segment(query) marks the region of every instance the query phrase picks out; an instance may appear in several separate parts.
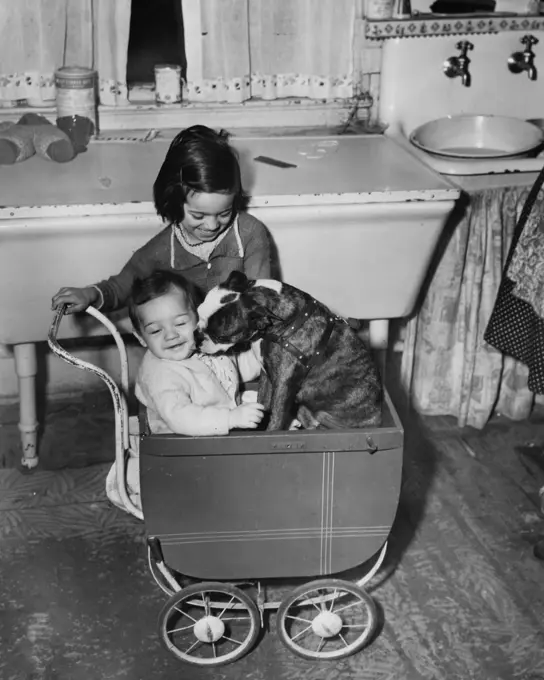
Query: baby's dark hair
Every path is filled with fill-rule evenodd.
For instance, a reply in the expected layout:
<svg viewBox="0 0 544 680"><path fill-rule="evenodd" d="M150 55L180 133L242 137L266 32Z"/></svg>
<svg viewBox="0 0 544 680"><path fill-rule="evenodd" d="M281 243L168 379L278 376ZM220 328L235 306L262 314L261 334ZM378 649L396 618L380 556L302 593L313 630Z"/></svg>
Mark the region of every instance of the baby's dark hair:
<svg viewBox="0 0 544 680"><path fill-rule="evenodd" d="M217 132L203 125L195 125L182 131L175 137L170 146L153 186L154 205L159 216L167 223L178 225L182 222L187 195L192 191L202 193L234 193L232 217L231 224L239 212L247 207L247 197L242 188L239 162L236 152L228 142L229 134L223 130Z"/></svg>
<svg viewBox="0 0 544 680"><path fill-rule="evenodd" d="M141 330L137 307L166 294L174 288L183 291L186 295L188 302L195 313L203 298L202 294L196 286L179 273L169 270L154 270L152 274L144 278L137 278L133 283L128 304L129 316L135 331Z"/></svg>

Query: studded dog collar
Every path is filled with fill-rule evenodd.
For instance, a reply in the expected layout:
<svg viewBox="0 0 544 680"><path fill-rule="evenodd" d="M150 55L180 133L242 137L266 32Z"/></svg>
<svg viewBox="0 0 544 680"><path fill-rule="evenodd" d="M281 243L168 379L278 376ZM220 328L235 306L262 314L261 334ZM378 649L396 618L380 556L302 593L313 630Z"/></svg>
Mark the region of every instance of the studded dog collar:
<svg viewBox="0 0 544 680"><path fill-rule="evenodd" d="M279 344L287 351L295 357L305 370L305 374L321 362L325 351L337 321L346 323L344 319L331 315L329 310L312 298L308 297L306 304L294 320L285 325L279 332L266 334L265 340ZM328 320L319 342L313 354L306 355L291 342L291 338L296 334L311 317L316 314L327 317Z"/></svg>

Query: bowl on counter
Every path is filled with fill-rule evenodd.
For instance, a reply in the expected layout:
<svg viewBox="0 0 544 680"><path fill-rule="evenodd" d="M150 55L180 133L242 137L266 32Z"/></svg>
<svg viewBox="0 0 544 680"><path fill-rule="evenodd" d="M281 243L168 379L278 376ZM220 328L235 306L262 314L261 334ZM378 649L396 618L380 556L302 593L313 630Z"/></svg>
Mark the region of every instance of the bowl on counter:
<svg viewBox="0 0 544 680"><path fill-rule="evenodd" d="M544 144L544 128L528 121L512 117L489 115L459 115L444 117L430 121L416 128L410 135L410 143L429 154L452 158L476 159L514 157L522 157L538 150Z"/></svg>

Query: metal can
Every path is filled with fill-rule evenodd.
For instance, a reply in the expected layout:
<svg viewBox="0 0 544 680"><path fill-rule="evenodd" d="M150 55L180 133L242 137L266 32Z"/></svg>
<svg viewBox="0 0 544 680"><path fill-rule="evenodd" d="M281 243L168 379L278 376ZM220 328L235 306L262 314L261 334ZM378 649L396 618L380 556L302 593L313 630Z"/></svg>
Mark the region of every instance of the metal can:
<svg viewBox="0 0 544 680"><path fill-rule="evenodd" d="M57 115L57 125L69 135L78 151L82 151L86 148L90 138L97 133L97 107L96 92L97 72L91 69L77 66L68 66L59 68L55 72L56 99Z"/></svg>
<svg viewBox="0 0 544 680"><path fill-rule="evenodd" d="M154 66L155 80L155 100L157 104L172 104L181 102L182 98L181 66L173 64L159 64Z"/></svg>

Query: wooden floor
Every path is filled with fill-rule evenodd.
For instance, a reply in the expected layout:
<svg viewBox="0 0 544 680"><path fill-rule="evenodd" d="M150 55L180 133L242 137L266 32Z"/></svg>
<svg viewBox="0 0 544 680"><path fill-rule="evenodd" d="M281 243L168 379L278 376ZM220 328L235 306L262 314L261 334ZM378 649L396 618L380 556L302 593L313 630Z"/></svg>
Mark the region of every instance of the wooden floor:
<svg viewBox="0 0 544 680"><path fill-rule="evenodd" d="M403 489L385 567L371 591L380 608L381 626L375 641L361 653L342 661L312 663L292 655L278 640L273 619L256 649L241 661L218 670L183 667L158 643L154 620L165 599L149 576L145 556L143 524L109 505L104 495L104 478L113 456L113 417L104 394L50 406L44 434L42 469L24 475L16 468L18 437L15 409L0 409L2 466L0 473L0 594L3 614L0 618L0 636L7 651L0 660L1 680L138 679L201 678L283 680L289 678L399 680L471 678L478 680L544 680L544 562L534 559L533 547L544 532L544 520L539 512L538 488L544 484L544 419L537 416L530 422L515 423L497 418L482 431L458 428L450 417L420 418L408 409L393 379L389 386L406 430ZM356 569L349 579L361 577Z"/></svg>

